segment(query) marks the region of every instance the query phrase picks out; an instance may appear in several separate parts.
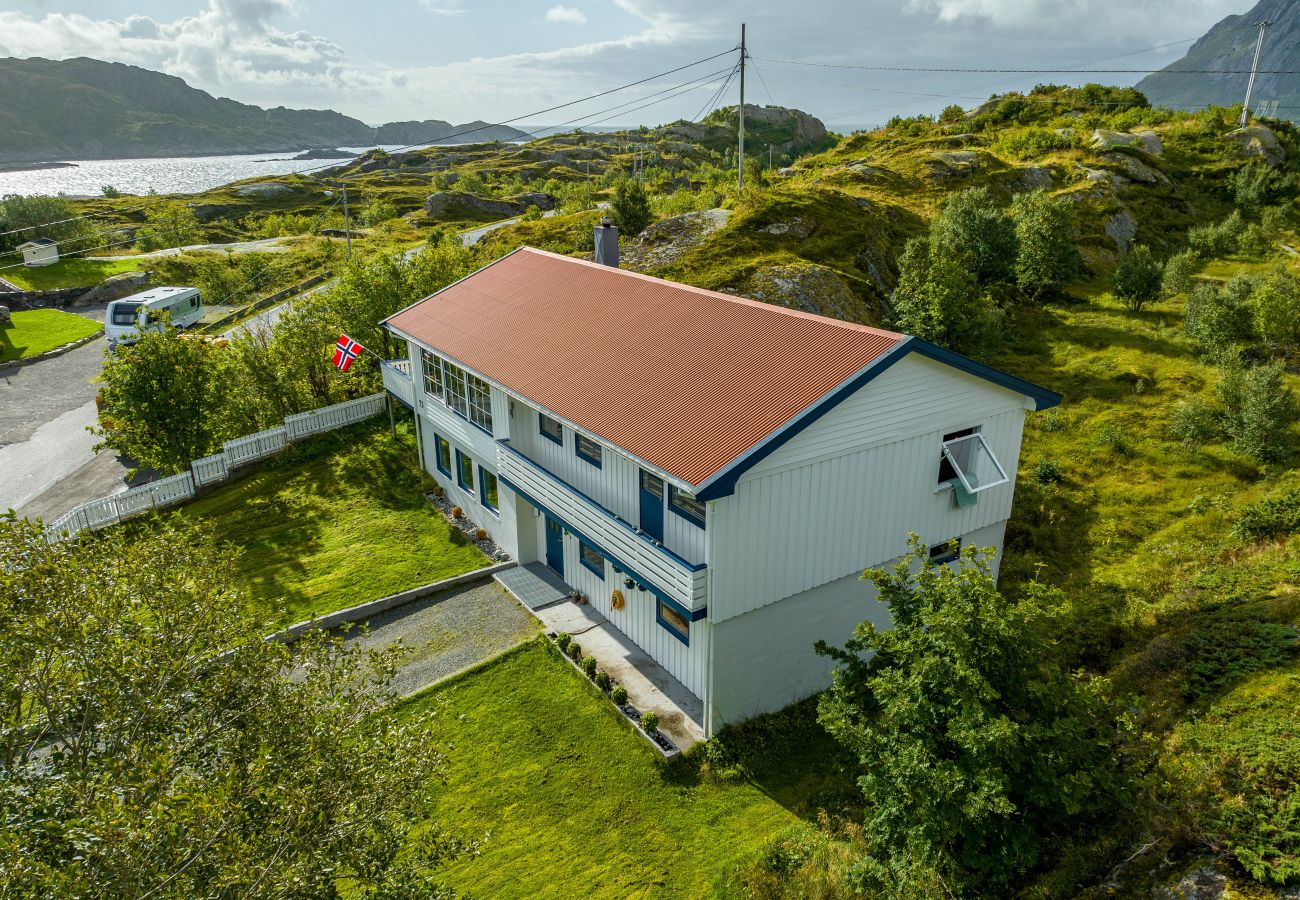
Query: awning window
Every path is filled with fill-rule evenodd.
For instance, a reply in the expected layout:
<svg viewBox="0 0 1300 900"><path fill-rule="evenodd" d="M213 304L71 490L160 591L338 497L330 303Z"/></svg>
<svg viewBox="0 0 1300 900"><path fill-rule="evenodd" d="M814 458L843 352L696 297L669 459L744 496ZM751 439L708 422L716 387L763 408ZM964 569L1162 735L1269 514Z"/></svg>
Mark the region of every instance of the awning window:
<svg viewBox="0 0 1300 900"><path fill-rule="evenodd" d="M982 433L975 432L943 441L942 454L967 492L973 494L1007 483L1009 479L1003 467L994 454Z"/></svg>

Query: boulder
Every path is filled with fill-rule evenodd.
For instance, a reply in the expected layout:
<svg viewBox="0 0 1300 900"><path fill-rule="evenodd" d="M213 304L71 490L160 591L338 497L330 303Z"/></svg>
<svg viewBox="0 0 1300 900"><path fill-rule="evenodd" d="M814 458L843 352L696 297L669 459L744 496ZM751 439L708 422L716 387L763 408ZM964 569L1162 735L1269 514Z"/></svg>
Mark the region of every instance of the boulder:
<svg viewBox="0 0 1300 900"><path fill-rule="evenodd" d="M1011 186L1014 190L1027 191L1042 189L1051 189L1054 185L1053 177L1049 168L1035 166L1021 169Z"/></svg>
<svg viewBox="0 0 1300 900"><path fill-rule="evenodd" d="M935 152L930 155L932 161L930 165L932 176L936 178L959 177L965 177L979 170L981 166L981 160L978 153L971 151L948 151L944 152Z"/></svg>
<svg viewBox="0 0 1300 900"><path fill-rule="evenodd" d="M242 197L265 198L272 198L285 196L295 192L295 188L291 185L279 182L266 182L239 186L234 189L235 194Z"/></svg>
<svg viewBox="0 0 1300 900"><path fill-rule="evenodd" d="M1142 143L1142 149L1149 155L1155 157L1159 157L1163 155L1163 145L1158 135L1154 131L1148 130L1136 133L1136 135Z"/></svg>
<svg viewBox="0 0 1300 900"><path fill-rule="evenodd" d="M1119 253L1126 252L1137 232L1137 222L1133 215L1126 208L1113 214L1108 218L1104 228L1105 234L1113 240Z"/></svg>
<svg viewBox="0 0 1300 900"><path fill-rule="evenodd" d="M1228 895L1228 878L1222 873L1211 867L1201 867L1186 873L1178 881L1157 888L1153 893L1154 900L1220 900Z"/></svg>
<svg viewBox="0 0 1300 900"><path fill-rule="evenodd" d="M1279 167L1285 161L1285 151L1272 130L1265 126L1256 125L1237 129L1228 133L1224 137L1236 144L1240 155L1251 158L1262 158L1271 167Z"/></svg>
<svg viewBox="0 0 1300 900"><path fill-rule="evenodd" d="M423 206L426 214L431 217L439 217L451 214L492 215L504 218L523 214L527 207L515 201L493 199L456 191L440 191L428 196Z"/></svg>
<svg viewBox="0 0 1300 900"><path fill-rule="evenodd" d="M769 234L783 236L788 235L800 240L807 238L815 231L816 227L815 223L809 219L802 217L796 217L788 222L775 222L758 229Z"/></svg>
<svg viewBox="0 0 1300 900"><path fill-rule="evenodd" d="M148 272L126 272L111 276L92 288L76 301L76 305L92 305L109 302L138 292L146 288L152 274Z"/></svg>
<svg viewBox="0 0 1300 900"><path fill-rule="evenodd" d="M767 266L759 269L750 275L740 287L740 294L746 297L805 312L856 322L872 322L878 320L878 312L872 310L856 295L842 276L830 268L810 263L798 263Z"/></svg>
<svg viewBox="0 0 1300 900"><path fill-rule="evenodd" d="M792 167L782 167L777 170L777 175L784 177L791 177L796 174L796 170Z"/></svg>
<svg viewBox="0 0 1300 900"><path fill-rule="evenodd" d="M558 202L558 198L545 192L536 191L522 193L510 198L512 202L521 204L525 207L534 206L543 211L549 211L554 209Z"/></svg>
<svg viewBox="0 0 1300 900"><path fill-rule="evenodd" d="M1065 127L1054 129L1055 134L1061 137L1072 140L1076 133L1075 128Z"/></svg>
<svg viewBox="0 0 1300 900"><path fill-rule="evenodd" d="M0 305L0 327L4 327L11 324L11 314L8 306Z"/></svg>
<svg viewBox="0 0 1300 900"><path fill-rule="evenodd" d="M1162 172L1131 155L1119 152L1105 153L1101 159L1121 169L1129 179L1147 184L1159 184L1167 187L1171 186L1170 180Z"/></svg>
<svg viewBox="0 0 1300 900"><path fill-rule="evenodd" d="M727 224L732 211L719 208L682 214L653 224L620 248L620 264L625 268L642 272L657 271L677 261L685 252L707 240L712 234Z"/></svg>
<svg viewBox="0 0 1300 900"><path fill-rule="evenodd" d="M844 171L855 176L866 180L870 180L881 177L885 175L885 170L872 166L863 161L855 161L846 166Z"/></svg>
<svg viewBox="0 0 1300 900"><path fill-rule="evenodd" d="M197 203L199 204L189 204L199 222L205 222L215 218L230 215L247 213L247 208L242 204Z"/></svg>
<svg viewBox="0 0 1300 900"><path fill-rule="evenodd" d="M1134 149L1144 152L1148 152L1148 141L1141 135L1111 131L1104 129L1095 129L1090 138L1090 145L1095 149L1106 151L1119 147ZM1155 144L1159 147L1159 139L1154 137L1154 133L1147 132L1155 139Z"/></svg>

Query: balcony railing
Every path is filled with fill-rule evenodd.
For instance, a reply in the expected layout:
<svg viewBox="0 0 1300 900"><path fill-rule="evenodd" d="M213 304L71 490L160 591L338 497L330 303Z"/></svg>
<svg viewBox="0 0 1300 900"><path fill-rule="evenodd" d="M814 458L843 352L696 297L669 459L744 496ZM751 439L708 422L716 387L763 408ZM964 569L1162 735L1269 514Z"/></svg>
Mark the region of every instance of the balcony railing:
<svg viewBox="0 0 1300 900"><path fill-rule="evenodd" d="M384 388L397 399L409 407L414 409L415 401L415 390L411 372L410 360L400 359L381 361L381 370Z"/></svg>
<svg viewBox="0 0 1300 900"><path fill-rule="evenodd" d="M559 520L631 577L694 612L703 610L707 603L707 569L703 563L692 563L674 553L619 516L511 446L507 440L498 440L498 475L509 487Z"/></svg>

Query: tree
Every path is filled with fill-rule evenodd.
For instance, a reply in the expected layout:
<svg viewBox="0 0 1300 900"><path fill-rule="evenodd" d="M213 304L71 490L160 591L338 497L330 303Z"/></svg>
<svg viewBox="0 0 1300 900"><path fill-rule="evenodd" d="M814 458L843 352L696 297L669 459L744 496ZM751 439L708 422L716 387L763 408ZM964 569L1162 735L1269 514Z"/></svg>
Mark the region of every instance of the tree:
<svg viewBox="0 0 1300 900"><path fill-rule="evenodd" d="M1254 288L1251 300L1255 330L1261 339L1284 351L1291 351L1300 346L1300 278L1286 269L1279 267L1262 279Z"/></svg>
<svg viewBox="0 0 1300 900"><path fill-rule="evenodd" d="M647 227L653 219L647 195L641 185L636 180L626 179L618 184L613 198L610 203L610 215L622 234L629 237L637 235Z"/></svg>
<svg viewBox="0 0 1300 900"><path fill-rule="evenodd" d="M1016 257L1016 228L1009 216L996 205L988 189L981 187L966 189L950 197L932 229L931 238L940 254L964 258L981 285L1008 280L1013 273Z"/></svg>
<svg viewBox="0 0 1300 900"><path fill-rule="evenodd" d="M188 204L179 200L157 202L146 211L147 225L139 230L136 237L137 246L144 251L178 247L199 242L203 234L194 211Z"/></svg>
<svg viewBox="0 0 1300 900"><path fill-rule="evenodd" d="M40 237L59 241L64 245L61 249L65 253L102 246L103 238L95 233L98 229L91 219L79 218L79 210L73 202L62 196L28 195L8 194L0 198L0 242L0 251L8 251L29 240Z"/></svg>
<svg viewBox="0 0 1300 900"><path fill-rule="evenodd" d="M1249 286L1249 281L1234 279L1228 288L1221 288L1212 283L1195 284L1188 296L1184 321L1185 333L1195 341L1200 351L1207 356L1216 357L1230 351L1235 345L1252 339L1251 310L1241 295L1241 285Z"/></svg>
<svg viewBox="0 0 1300 900"><path fill-rule="evenodd" d="M996 341L1000 322L998 312L990 297L981 290L964 259L940 252L924 238L913 238L906 246L900 264L899 280L891 299L892 305L891 324L895 328L960 352L976 353Z"/></svg>
<svg viewBox="0 0 1300 900"><path fill-rule="evenodd" d="M1222 362L1220 379L1216 387L1216 395L1222 405L1224 429L1232 439L1234 449L1261 463L1277 462L1285 458L1290 451L1288 436L1291 427L1300 417L1300 407L1294 394L1286 385L1284 378L1284 366L1280 363L1246 366L1232 356Z"/></svg>
<svg viewBox="0 0 1300 900"><path fill-rule="evenodd" d="M1194 278L1200 266L1200 261L1194 252L1188 250L1173 255L1166 262L1163 270L1161 286L1161 293L1168 298L1181 293L1190 293L1194 282Z"/></svg>
<svg viewBox="0 0 1300 900"><path fill-rule="evenodd" d="M1131 246L1120 260L1113 277L1113 293L1132 311L1140 311L1145 304L1159 297L1163 279L1163 268L1145 245L1136 244Z"/></svg>
<svg viewBox="0 0 1300 900"><path fill-rule="evenodd" d="M1127 786L1112 763L1118 732L1107 704L1105 682L1072 677L1058 669L1056 652L1040 626L1041 606L1033 596L1015 603L997 592L989 568L992 550L964 549L956 566L929 564L927 547L912 534L909 553L892 570L876 569L866 572L892 616L892 628L879 628L869 621L859 624L843 649L819 643L816 650L838 662L831 687L819 702L819 721L857 757L863 773L858 780L868 804L864 833L870 852L855 868L863 884L891 896L1006 896L1009 881L1039 860L1046 836L1090 820L1097 821L1121 804Z"/></svg>
<svg viewBox="0 0 1300 900"><path fill-rule="evenodd" d="M186 469L191 461L211 454L222 439L219 411L223 401L223 388L219 370L221 349L217 345L166 329L146 334L136 343L106 357L101 376L100 426L92 430L103 439L96 449L108 447L146 467L172 474Z"/></svg>
<svg viewBox="0 0 1300 900"><path fill-rule="evenodd" d="M206 531L175 523L47 543L39 524L9 518L0 527L0 717L0 895L8 897L261 898L441 896L428 871L461 847L441 831L413 832L444 770L444 757L432 737L428 715L394 717L384 711L399 656L394 650L365 652L314 632L292 649L263 637L263 625L246 615L247 598L231 582L227 554Z"/></svg>
<svg viewBox="0 0 1300 900"><path fill-rule="evenodd" d="M1018 194L1012 201L1011 216L1014 223L1017 253L1015 263L1015 274L1018 287L1035 302L1045 295L1055 293L1075 278L1079 265L1079 254L1074 242L1069 202L1053 197L1042 189Z"/></svg>
<svg viewBox="0 0 1300 900"><path fill-rule="evenodd" d="M938 121L941 123L955 123L961 121L965 116L965 109L959 105L951 104L943 108L939 115Z"/></svg>

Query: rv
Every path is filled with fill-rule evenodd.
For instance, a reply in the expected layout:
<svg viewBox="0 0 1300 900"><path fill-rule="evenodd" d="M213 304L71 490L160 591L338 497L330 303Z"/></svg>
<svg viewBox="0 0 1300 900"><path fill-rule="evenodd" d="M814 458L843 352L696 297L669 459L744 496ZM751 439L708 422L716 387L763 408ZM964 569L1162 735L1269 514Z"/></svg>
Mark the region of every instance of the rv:
<svg viewBox="0 0 1300 900"><path fill-rule="evenodd" d="M186 328L200 321L203 315L201 294L197 288L168 286L155 288L108 303L105 315L105 332L110 348L135 342L145 333L162 331L165 322L174 328Z"/></svg>

